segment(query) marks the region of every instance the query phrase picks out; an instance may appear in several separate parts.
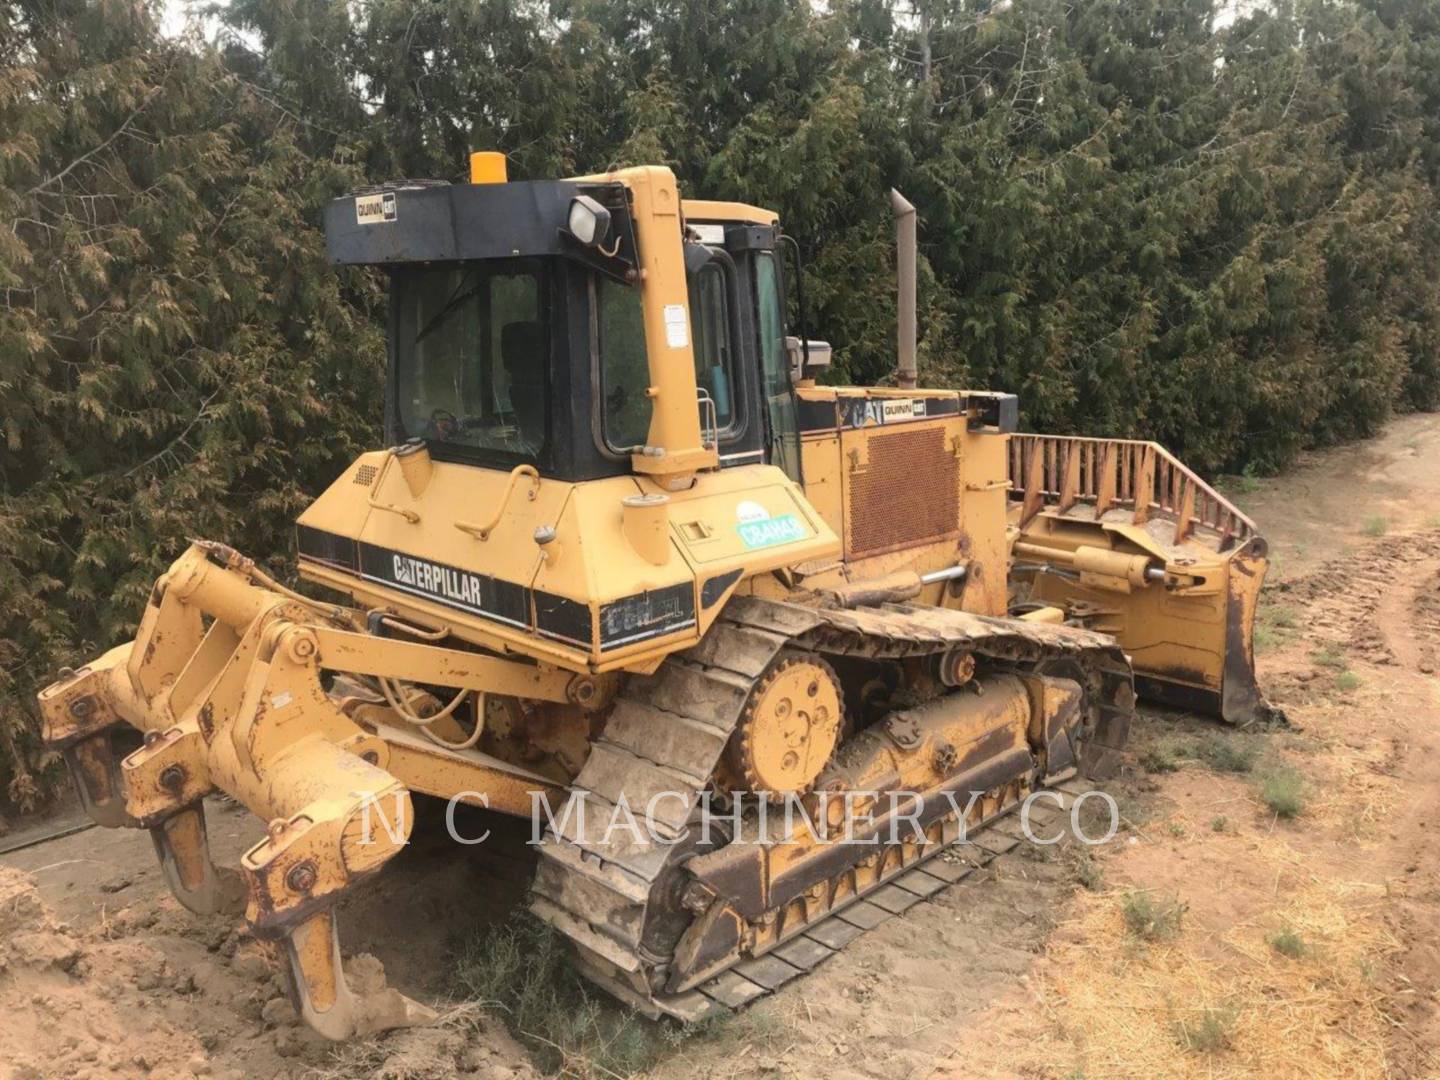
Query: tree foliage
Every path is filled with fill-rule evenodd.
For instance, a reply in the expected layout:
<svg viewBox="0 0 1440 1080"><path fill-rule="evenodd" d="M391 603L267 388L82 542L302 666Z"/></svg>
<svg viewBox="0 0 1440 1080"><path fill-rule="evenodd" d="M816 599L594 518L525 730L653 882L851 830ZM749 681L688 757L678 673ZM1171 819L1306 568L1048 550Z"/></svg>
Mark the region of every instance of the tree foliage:
<svg viewBox="0 0 1440 1080"><path fill-rule="evenodd" d="M327 266L314 207L359 179L356 170L305 153L296 138L300 125L228 69L213 52L158 38L152 13L141 5L61 3L8 7L0 62L0 354L0 596L0 774L12 802L31 805L44 794L32 695L60 666L84 660L131 635L153 582L191 536L222 536L249 550L284 560L292 518L347 461L375 439L383 353L374 285L364 278L343 284Z"/></svg>
<svg viewBox="0 0 1440 1080"><path fill-rule="evenodd" d="M0 0L0 591L0 779L13 803L35 803L52 774L34 739L33 693L54 671L126 638L152 581L190 535L216 536L284 566L293 515L378 432L383 312L376 279L325 265L319 207L349 186L406 176L461 178L469 149L503 149L516 177L550 177L648 161L672 165L687 192L773 206L805 252L812 332L836 344L835 381L879 382L893 367L894 292L887 188L897 186L920 208L920 360L927 383L1014 390L1032 429L1158 438L1202 470L1284 467L1301 448L1369 434L1393 411L1440 404L1440 15L1431 0L1280 0L1221 26L1212 0L830 0L221 0L219 41L163 37L145 0Z"/></svg>

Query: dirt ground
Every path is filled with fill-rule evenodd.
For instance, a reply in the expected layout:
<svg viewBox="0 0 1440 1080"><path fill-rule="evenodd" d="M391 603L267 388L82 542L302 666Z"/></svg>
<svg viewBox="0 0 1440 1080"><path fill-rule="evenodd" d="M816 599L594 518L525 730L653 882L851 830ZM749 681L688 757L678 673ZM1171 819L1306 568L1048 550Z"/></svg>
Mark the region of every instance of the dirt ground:
<svg viewBox="0 0 1440 1080"><path fill-rule="evenodd" d="M1179 714L1145 710L1133 736L1132 763L1114 787L1126 820L1119 837L1101 848L1017 852L864 936L812 975L705 1033L669 1043L649 1069L654 1078L780 1076L854 1078L1234 1076L1440 1077L1440 946L1433 935L1440 911L1440 681L1440 416L1403 417L1378 440L1314 456L1285 478L1237 481L1231 493L1259 523L1275 554L1259 629L1261 683L1293 727L1240 733ZM340 1053L293 1021L268 956L231 922L194 919L167 896L145 834L92 829L0 856L0 1079L109 1077L532 1076L534 1065L495 1015L463 1007L443 1026L373 1038ZM392 983L441 1006L461 935L505 920L521 904L532 861L522 830L509 828L484 847L484 858L455 858L453 846L419 840L342 913L346 948L378 958ZM258 835L247 814L217 803L209 815L217 856L232 862ZM1275 813L1288 796L1295 817Z"/></svg>

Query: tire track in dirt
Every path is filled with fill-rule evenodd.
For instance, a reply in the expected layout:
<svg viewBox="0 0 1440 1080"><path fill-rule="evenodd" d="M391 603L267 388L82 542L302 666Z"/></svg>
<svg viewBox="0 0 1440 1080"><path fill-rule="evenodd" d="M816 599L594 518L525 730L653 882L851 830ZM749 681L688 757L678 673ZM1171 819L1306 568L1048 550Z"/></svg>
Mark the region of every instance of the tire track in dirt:
<svg viewBox="0 0 1440 1080"><path fill-rule="evenodd" d="M1362 549L1333 560L1313 572L1276 586L1276 592L1297 603L1303 613L1298 628L1308 641L1318 649L1340 646L1359 660L1379 666L1400 665L1426 673L1433 672L1440 645L1440 531L1386 537Z"/></svg>
<svg viewBox="0 0 1440 1080"><path fill-rule="evenodd" d="M1398 781L1405 809L1382 847L1366 854L1367 862L1383 867L1389 901L1379 918L1401 946L1394 961L1375 973L1388 1001L1387 1075L1406 1080L1435 1077L1440 1066L1440 949L1433 932L1436 909L1440 904L1440 865L1430 836L1440 818L1440 734L1433 721L1438 696L1432 678L1440 664L1440 529L1378 538L1274 588L1279 603L1294 605L1295 628L1313 662L1328 650L1347 661L1377 668L1368 675L1383 681L1383 705L1358 702L1350 720L1341 727L1352 748L1370 735L1389 742L1390 754L1371 769ZM1266 680L1273 688L1293 682L1297 672L1294 663L1276 663Z"/></svg>
<svg viewBox="0 0 1440 1080"><path fill-rule="evenodd" d="M1260 656L1261 687L1289 712L1294 728L1244 734L1266 748L1252 778L1188 766L1168 775L1133 777L1162 797L1151 802L1158 816L1142 836L1102 859L1112 891L1099 897L1081 894L1047 948L1047 966L964 1029L935 1078L1090 1075L1203 1077L1322 1076L1433 1080L1440 1075L1440 948L1434 934L1440 885L1440 701L1440 529L1361 540L1353 549L1266 590L1261 621L1284 630ZM1178 897L1187 906L1182 940L1170 949L1138 946L1115 916L1128 888ZM1296 822L1274 819L1257 796L1267 771L1292 768L1307 784L1309 803ZM1228 1029L1219 1048L1197 1052L1176 1034L1176 1025L1201 1007L1215 1006ZM1142 1027L1148 1001L1122 997L1129 979L1145 984L1175 1017ZM1301 934L1307 954L1296 962L1277 954L1267 935L1286 925ZM1077 1034L1079 1015L1097 1019L1097 1007L1112 1024L1098 1040ZM1364 830L1357 815L1376 791L1390 809ZM1183 717L1171 739L1204 738L1204 730ZM1107 955L1126 977L1112 987L1110 968ZM1289 1038L1275 1039L1271 1024L1287 1026Z"/></svg>

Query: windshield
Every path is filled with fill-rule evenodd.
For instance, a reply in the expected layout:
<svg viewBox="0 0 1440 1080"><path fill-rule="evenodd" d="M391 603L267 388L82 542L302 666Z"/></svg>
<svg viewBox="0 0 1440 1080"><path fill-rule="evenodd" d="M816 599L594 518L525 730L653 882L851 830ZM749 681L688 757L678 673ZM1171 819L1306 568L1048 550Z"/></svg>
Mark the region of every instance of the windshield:
<svg viewBox="0 0 1440 1080"><path fill-rule="evenodd" d="M549 346L545 306L545 269L537 259L430 268L397 275L395 294L397 325L395 372L399 420L405 437L421 437L434 442L535 460L543 454L547 440Z"/></svg>

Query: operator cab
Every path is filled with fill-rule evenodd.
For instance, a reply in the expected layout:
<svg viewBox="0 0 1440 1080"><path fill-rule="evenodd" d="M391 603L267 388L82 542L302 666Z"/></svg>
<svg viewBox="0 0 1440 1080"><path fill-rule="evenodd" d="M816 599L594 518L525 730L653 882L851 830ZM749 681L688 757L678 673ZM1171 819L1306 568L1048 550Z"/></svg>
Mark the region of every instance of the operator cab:
<svg viewBox="0 0 1440 1080"><path fill-rule="evenodd" d="M652 408L640 252L625 185L604 180L470 183L405 182L337 199L326 210L326 232L332 262L384 266L391 292L386 407L386 434L392 445L423 439L434 458L506 471L527 463L545 477L581 481L631 473L635 457L646 455ZM722 467L771 461L799 480L799 448L785 314L785 271L775 215L735 204L685 202L681 226L689 310L665 309L665 334L690 341L702 439L718 453Z"/></svg>

